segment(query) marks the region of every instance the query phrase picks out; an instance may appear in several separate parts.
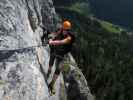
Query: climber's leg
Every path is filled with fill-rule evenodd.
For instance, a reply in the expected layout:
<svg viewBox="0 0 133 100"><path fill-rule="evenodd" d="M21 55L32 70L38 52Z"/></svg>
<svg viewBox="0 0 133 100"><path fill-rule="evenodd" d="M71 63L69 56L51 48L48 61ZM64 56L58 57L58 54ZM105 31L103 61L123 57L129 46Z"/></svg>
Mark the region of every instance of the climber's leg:
<svg viewBox="0 0 133 100"><path fill-rule="evenodd" d="M64 59L64 55L68 53L68 51L66 50L62 51L56 51L56 54L54 54L56 59L56 61L55 65L56 69L51 82L50 81L49 87L51 91L52 94L55 94L55 90L54 85L60 73L63 69L63 66L62 65L60 66L61 61Z"/></svg>
<svg viewBox="0 0 133 100"><path fill-rule="evenodd" d="M51 73L52 67L54 63L55 57L56 56L52 54L52 51L50 54L49 66L47 75L47 79Z"/></svg>
<svg viewBox="0 0 133 100"><path fill-rule="evenodd" d="M60 63L62 60L61 58L56 57L56 65L55 63L56 69L51 82L50 81L49 87L50 89L52 94L55 94L55 90L54 85L59 75L61 70L60 69L59 67Z"/></svg>
<svg viewBox="0 0 133 100"><path fill-rule="evenodd" d="M54 87L56 80L58 77L58 75L54 74L53 79L52 80L48 86L50 90L52 95L55 94L55 87Z"/></svg>

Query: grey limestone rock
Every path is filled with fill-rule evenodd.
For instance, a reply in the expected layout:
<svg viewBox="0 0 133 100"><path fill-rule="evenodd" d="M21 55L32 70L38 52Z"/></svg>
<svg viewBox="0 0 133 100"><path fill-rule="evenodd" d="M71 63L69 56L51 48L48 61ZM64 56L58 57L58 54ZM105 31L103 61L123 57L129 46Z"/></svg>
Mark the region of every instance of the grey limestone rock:
<svg viewBox="0 0 133 100"><path fill-rule="evenodd" d="M39 71L45 68L44 72L48 72L47 71L48 63L48 59L45 59L49 57L48 50L49 52L48 46L42 47L31 47L34 46L41 45L41 40L42 30L39 26L44 23L49 29L53 27L53 23L52 20L55 13L53 9L52 2L49 0L0 0L0 100L50 100L48 89L44 76L43 72ZM47 21L42 23L42 19ZM47 19L45 19L49 16L51 18ZM41 69L42 65L44 67ZM46 14L46 16L43 15Z"/></svg>

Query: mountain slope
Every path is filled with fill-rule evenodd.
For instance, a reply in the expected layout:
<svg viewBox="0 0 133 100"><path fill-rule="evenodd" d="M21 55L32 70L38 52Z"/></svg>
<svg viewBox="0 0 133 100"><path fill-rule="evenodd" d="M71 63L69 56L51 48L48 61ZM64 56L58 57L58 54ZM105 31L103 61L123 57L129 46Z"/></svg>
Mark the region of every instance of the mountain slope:
<svg viewBox="0 0 133 100"><path fill-rule="evenodd" d="M100 20L91 16L88 16L88 14L86 11L87 15L74 9L70 9L70 7L75 4L74 3L70 5L63 7L62 8L63 4L59 5L56 5L56 11L60 16L63 20L69 19L73 24L73 32L74 30L76 37L77 35L77 42L75 47L76 49L73 53L80 67L84 73L86 77L92 93L95 95L97 100L132 100L132 91L133 93L132 86L133 82L132 81L132 67L133 61L132 63L133 58L132 45L131 47L132 41L132 35L128 33L125 29L123 29L118 26L108 22Z"/></svg>

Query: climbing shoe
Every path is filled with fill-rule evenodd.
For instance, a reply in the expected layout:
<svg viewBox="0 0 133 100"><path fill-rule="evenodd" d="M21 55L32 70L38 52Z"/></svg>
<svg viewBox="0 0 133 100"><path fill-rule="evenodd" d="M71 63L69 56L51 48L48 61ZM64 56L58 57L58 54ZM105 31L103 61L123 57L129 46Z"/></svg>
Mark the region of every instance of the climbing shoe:
<svg viewBox="0 0 133 100"><path fill-rule="evenodd" d="M49 89L51 93L51 95L53 95L57 92L55 92L54 82L51 82L48 86Z"/></svg>

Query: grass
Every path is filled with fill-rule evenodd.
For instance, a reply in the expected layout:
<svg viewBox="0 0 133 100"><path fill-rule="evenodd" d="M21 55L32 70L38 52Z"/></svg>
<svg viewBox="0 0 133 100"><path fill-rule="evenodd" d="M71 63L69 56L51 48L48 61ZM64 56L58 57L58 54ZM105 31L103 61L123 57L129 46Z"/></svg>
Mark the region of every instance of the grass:
<svg viewBox="0 0 133 100"><path fill-rule="evenodd" d="M110 32L115 33L120 33L121 32L121 28L120 28L117 26L108 22L104 21L100 21L101 24L103 28Z"/></svg>
<svg viewBox="0 0 133 100"><path fill-rule="evenodd" d="M84 15L88 16L92 13L91 12L90 8L88 4L84 3L76 2L78 3L73 4L70 8L71 10L72 8L72 10Z"/></svg>
<svg viewBox="0 0 133 100"><path fill-rule="evenodd" d="M55 8L58 8L63 9L71 11L76 12L85 16L91 16L91 14L92 16L91 11L88 4L84 3L76 2L78 3L75 3L72 5L68 7L64 6L59 6Z"/></svg>

